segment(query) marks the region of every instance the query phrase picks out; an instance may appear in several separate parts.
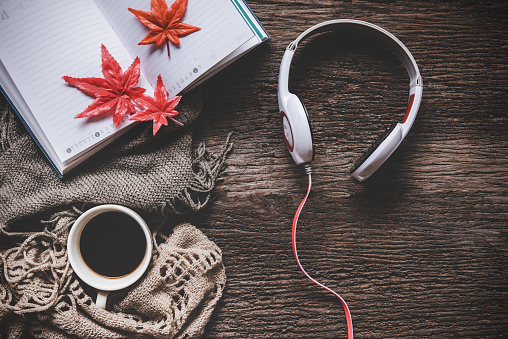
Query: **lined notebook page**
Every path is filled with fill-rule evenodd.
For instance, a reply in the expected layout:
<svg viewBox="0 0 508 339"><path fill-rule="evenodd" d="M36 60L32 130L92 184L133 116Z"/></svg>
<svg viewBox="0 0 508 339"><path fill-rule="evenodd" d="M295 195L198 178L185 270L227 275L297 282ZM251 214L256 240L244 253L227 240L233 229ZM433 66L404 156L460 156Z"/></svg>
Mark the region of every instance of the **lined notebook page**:
<svg viewBox="0 0 508 339"><path fill-rule="evenodd" d="M93 102L93 98L64 82L61 76L84 77L102 77L100 48L101 44L105 45L125 71L133 60L102 15L92 0L40 0L22 1L8 0L0 2L0 12L5 11L9 18L0 22L0 58L47 138L52 145L61 162L65 163L111 135L120 128L126 127L131 121L123 121L119 127L113 127L111 115L101 119L74 119L74 116L82 111ZM140 78L139 87L152 88L145 78Z"/></svg>
<svg viewBox="0 0 508 339"><path fill-rule="evenodd" d="M230 0L189 0L185 14L182 21L202 29L185 37L180 37L180 46L178 47L170 43L170 58L168 58L166 44L158 47L154 44L150 45L137 45L149 33L149 29L142 24L127 8L132 8L151 12L150 1L146 0L94 0L104 15L133 57L139 56L141 60L141 70L154 87L157 77L160 73L171 97L175 96L190 83L255 35ZM175 0L166 0L169 7Z"/></svg>

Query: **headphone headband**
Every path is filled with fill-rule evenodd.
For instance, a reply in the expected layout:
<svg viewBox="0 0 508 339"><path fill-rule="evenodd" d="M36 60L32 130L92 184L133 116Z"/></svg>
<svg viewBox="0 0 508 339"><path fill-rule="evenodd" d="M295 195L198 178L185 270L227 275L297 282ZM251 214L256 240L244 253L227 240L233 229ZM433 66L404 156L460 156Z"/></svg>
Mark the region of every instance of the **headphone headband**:
<svg viewBox="0 0 508 339"><path fill-rule="evenodd" d="M417 65L415 60L410 52L401 41L392 34L384 29L371 23L359 20L349 19L338 19L327 21L314 25L302 33L292 42L288 45L287 49L294 52L298 46L299 43L307 38L319 33L341 29L365 33L366 34L381 42L391 49L403 63L410 77L410 88L417 86L422 86L422 79Z"/></svg>

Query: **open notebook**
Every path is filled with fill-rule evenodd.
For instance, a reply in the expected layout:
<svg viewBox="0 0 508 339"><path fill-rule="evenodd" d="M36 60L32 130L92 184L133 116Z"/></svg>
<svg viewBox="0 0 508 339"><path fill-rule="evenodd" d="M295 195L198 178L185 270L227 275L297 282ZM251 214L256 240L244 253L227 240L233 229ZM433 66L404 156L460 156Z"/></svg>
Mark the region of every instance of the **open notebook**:
<svg viewBox="0 0 508 339"><path fill-rule="evenodd" d="M180 47L170 45L171 55L169 59L165 46L137 45L150 31L126 8L133 8L150 12L150 0L5 0L0 2L0 88L60 176L72 169L118 137L135 122L125 119L115 128L111 117L74 119L75 115L83 111L93 101L91 97L64 82L62 76L81 77L102 77L100 47L103 43L125 71L137 55L141 61L141 74L138 86L148 89L146 94L152 95L158 74L162 75L163 81L171 97L189 90L268 39L268 35L244 1L240 0L189 0L183 21L202 29L181 39ZM166 0L169 7L173 0Z"/></svg>

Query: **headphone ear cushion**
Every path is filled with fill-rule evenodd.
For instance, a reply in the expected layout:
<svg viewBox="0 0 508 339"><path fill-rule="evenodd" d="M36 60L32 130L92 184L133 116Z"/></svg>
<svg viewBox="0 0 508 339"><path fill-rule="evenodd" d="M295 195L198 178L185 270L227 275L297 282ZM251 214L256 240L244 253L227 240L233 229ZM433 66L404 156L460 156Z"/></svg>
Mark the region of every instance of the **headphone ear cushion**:
<svg viewBox="0 0 508 339"><path fill-rule="evenodd" d="M390 127L386 129L386 131L382 134L378 135L374 142L365 150L364 151L361 157L356 161L352 170L351 169L351 173L355 172L369 157L378 147L390 134L394 129L397 126L397 122L393 122Z"/></svg>

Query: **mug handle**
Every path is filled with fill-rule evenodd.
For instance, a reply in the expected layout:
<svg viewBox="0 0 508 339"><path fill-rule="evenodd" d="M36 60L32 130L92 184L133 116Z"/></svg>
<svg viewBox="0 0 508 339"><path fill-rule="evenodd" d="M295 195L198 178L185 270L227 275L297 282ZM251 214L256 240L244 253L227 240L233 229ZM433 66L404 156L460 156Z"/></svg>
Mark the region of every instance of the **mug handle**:
<svg viewBox="0 0 508 339"><path fill-rule="evenodd" d="M106 307L106 303L109 292L103 291L101 290L97 290L96 306L100 308L105 309Z"/></svg>

